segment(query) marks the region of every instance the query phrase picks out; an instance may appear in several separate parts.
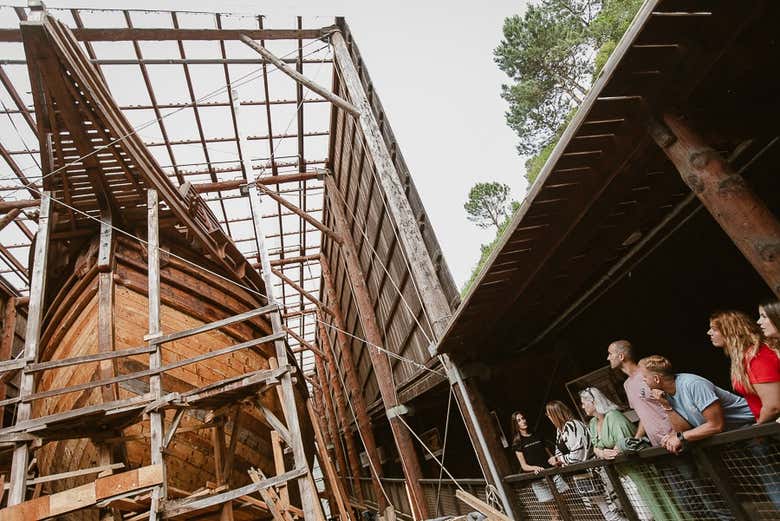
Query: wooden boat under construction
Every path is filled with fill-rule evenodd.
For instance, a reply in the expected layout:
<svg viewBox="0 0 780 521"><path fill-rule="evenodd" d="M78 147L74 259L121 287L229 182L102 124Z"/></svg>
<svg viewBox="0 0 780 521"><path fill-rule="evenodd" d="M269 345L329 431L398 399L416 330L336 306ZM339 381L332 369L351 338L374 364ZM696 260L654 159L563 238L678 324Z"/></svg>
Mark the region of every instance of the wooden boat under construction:
<svg viewBox="0 0 780 521"><path fill-rule="evenodd" d="M104 82L66 27L41 10L22 26L25 51L36 58L29 69L41 142L44 170L39 227L31 263L32 281L19 396L2 402L17 405L16 424L0 430L4 443L15 442L7 509L0 511L0 519L40 519L56 515L68 519L97 519L104 515L144 518L255 519L323 518L309 466L314 446L305 385L286 344L278 307L268 294L270 265L263 243L258 244L263 274L250 265L220 227L210 209L189 184L174 186L136 135L112 99ZM32 460L39 476L58 479L25 480Z"/></svg>

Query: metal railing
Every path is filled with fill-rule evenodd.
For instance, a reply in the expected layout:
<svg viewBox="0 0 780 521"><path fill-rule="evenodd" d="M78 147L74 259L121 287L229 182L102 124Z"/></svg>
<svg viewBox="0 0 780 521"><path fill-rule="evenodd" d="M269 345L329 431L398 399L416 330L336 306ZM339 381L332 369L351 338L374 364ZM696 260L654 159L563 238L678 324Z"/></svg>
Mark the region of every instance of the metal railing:
<svg viewBox="0 0 780 521"><path fill-rule="evenodd" d="M524 520L663 521L761 521L780 520L780 424L773 423L723 433L698 443L693 443L680 455L672 455L661 448L652 448L626 455L621 455L613 461L591 460L559 469L549 469L537 475L525 473L505 477L512 492L517 514ZM461 515L473 510L455 497L458 487L450 481L423 479L422 484L430 516ZM399 517L409 521L411 517L404 479L383 478L382 482ZM485 481L480 479L457 480L465 491L485 501L486 497ZM361 478L360 482L368 508L377 509L370 478Z"/></svg>

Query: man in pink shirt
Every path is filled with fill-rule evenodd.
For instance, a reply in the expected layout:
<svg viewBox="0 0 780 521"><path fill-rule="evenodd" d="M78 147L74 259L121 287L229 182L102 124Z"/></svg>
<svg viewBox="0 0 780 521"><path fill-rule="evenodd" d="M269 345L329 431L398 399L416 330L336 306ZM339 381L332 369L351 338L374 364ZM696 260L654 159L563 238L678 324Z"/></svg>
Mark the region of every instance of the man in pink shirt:
<svg viewBox="0 0 780 521"><path fill-rule="evenodd" d="M691 428L687 421L674 411L667 401L663 398L662 393L655 393L645 384L635 357L632 344L626 340L616 340L609 345L607 359L613 369L619 369L628 376L624 386L630 407L634 409L640 420L635 437L640 438L646 435L653 446L663 446L661 440L666 434L685 431ZM715 517L721 521L732 521L733 517L708 495L699 493L703 484L695 467L681 458L673 466L661 465L657 468L671 485L671 489L676 501L681 508L696 518L706 515Z"/></svg>
<svg viewBox="0 0 780 521"><path fill-rule="evenodd" d="M655 397L650 389L644 382L635 357L632 344L626 340L618 340L609 344L607 359L613 369L619 369L629 377L624 383L624 387L630 407L637 413L640 421L635 437L640 438L646 435L653 446L661 446L661 440L667 433L683 431L690 428L685 420L673 411L669 404L659 397Z"/></svg>

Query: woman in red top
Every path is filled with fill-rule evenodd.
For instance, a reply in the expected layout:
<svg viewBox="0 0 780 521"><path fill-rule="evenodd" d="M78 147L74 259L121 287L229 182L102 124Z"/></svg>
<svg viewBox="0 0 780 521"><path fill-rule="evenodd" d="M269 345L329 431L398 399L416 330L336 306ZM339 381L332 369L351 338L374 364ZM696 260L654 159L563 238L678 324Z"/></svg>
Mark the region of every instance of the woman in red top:
<svg viewBox="0 0 780 521"><path fill-rule="evenodd" d="M731 360L731 379L734 390L745 398L758 423L766 423L774 420L780 416L780 353L774 346L767 343L761 330L755 322L742 312L734 311L715 312L710 318L710 327L708 334L714 346L723 348L726 354Z"/></svg>

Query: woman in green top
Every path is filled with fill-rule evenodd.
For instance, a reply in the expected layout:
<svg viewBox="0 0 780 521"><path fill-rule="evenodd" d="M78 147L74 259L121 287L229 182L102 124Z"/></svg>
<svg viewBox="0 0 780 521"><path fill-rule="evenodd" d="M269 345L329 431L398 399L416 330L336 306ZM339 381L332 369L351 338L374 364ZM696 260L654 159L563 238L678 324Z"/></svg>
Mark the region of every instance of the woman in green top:
<svg viewBox="0 0 780 521"><path fill-rule="evenodd" d="M636 427L618 410L618 406L596 388L590 387L580 393L582 408L587 415L592 416L589 427L596 457L613 460L620 451L618 447L622 440L633 437ZM676 505L666 492L656 486L662 479L653 466L644 464L642 469L637 464L623 463L615 466L622 479L629 478L636 487L639 497L631 493L630 488L626 491L636 512L641 519L659 521L680 521L687 520L686 516L680 512Z"/></svg>

